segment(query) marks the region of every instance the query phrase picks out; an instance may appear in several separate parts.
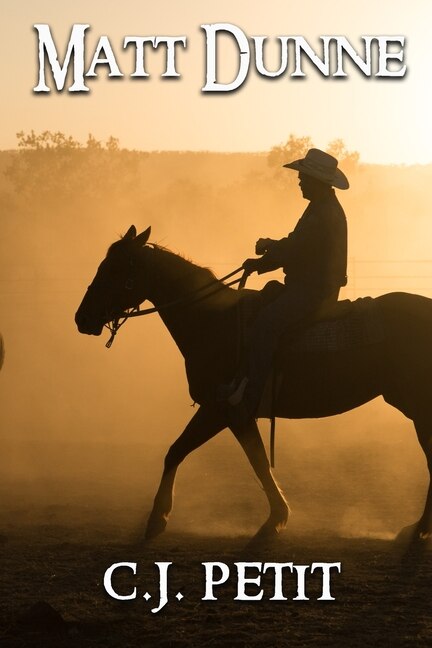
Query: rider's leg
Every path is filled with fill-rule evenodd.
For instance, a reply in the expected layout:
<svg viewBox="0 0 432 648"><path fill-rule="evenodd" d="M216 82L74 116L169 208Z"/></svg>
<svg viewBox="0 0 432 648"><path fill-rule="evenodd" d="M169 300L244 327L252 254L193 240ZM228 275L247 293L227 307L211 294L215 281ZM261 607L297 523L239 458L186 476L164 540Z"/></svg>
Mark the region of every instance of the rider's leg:
<svg viewBox="0 0 432 648"><path fill-rule="evenodd" d="M297 283L287 284L284 290L275 300L271 302L260 312L247 332L245 340L245 361L243 369L247 380L240 376L235 391L228 400L234 406L242 404L242 408L246 408L251 414L255 413L271 368L274 356L282 335L291 331L294 336L307 322L322 301L322 297L315 291Z"/></svg>

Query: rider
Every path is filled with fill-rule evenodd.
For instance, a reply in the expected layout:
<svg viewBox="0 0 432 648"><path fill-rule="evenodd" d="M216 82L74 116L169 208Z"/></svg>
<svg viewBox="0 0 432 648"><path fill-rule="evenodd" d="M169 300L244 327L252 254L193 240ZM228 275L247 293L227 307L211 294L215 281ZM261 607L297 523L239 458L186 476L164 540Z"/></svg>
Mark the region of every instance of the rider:
<svg viewBox="0 0 432 648"><path fill-rule="evenodd" d="M338 162L333 156L312 147L303 158L283 166L298 171L299 185L303 195L309 204L293 231L282 240L258 239L256 246L256 254L262 257L247 259L242 266L246 272L262 274L282 267L285 274L285 285L276 298L263 308L246 334L243 365L233 382L228 386L227 397L233 422L247 420L255 415L271 366L274 354L282 334L306 324L324 301L337 301L340 287L346 284L347 258L347 230L346 217L333 188L348 189L349 185L347 178L338 167Z"/></svg>

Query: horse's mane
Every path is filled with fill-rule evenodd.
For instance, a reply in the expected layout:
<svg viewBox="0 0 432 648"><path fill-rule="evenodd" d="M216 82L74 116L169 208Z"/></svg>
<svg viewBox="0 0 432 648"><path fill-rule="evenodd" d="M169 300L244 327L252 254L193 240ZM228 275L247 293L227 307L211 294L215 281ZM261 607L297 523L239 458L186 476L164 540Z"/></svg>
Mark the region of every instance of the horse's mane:
<svg viewBox="0 0 432 648"><path fill-rule="evenodd" d="M168 248L164 246L157 244L150 244L153 248L163 252L169 255L175 259L180 261L184 268L191 271L195 271L196 275L207 282L213 281L217 281L218 279L214 273L210 268L198 265L188 258L182 254L174 252Z"/></svg>
<svg viewBox="0 0 432 648"><path fill-rule="evenodd" d="M178 265L179 274L183 277L187 276L191 283L190 288L195 290L219 280L210 268L199 266L183 255L175 252L164 246L154 243L147 243L143 249L148 246L166 256L170 263ZM114 254L123 254L132 249L133 243L133 239L127 239L122 237L110 245L107 252L107 257Z"/></svg>

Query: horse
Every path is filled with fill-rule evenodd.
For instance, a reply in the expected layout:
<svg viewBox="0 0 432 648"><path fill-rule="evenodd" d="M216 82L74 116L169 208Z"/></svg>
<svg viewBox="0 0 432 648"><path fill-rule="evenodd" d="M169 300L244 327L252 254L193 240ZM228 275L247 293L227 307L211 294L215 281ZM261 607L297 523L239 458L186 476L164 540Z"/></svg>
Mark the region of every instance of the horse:
<svg viewBox="0 0 432 648"><path fill-rule="evenodd" d="M259 307L260 291L234 290L215 278L213 273L158 245L149 243L150 227L139 235L133 225L125 235L110 246L75 315L75 321L80 333L99 336L106 325L115 336L121 318L133 314L146 299L152 303L172 336L184 358L191 397L200 406L189 423L166 453L161 479L147 523L145 538L151 540L165 530L172 509L174 482L179 465L189 454L226 428L230 429L240 444L264 489L270 510L268 516L255 538L275 538L286 525L290 511L286 498L275 480L255 419L240 423L231 421L226 403L216 397L218 386L231 380L236 371L240 345L239 307L246 302ZM432 300L418 295L403 293L391 293L374 298L374 310L382 332L371 344L329 352L324 349L314 353L293 350L292 344L277 354L283 359L282 376L277 398L260 404L259 417L316 418L342 413L366 403L379 395L413 421L419 442L425 454L430 476L432 469L432 403L430 385L432 362ZM432 539L432 487L430 479L424 510L419 520L409 527L413 543L424 546Z"/></svg>

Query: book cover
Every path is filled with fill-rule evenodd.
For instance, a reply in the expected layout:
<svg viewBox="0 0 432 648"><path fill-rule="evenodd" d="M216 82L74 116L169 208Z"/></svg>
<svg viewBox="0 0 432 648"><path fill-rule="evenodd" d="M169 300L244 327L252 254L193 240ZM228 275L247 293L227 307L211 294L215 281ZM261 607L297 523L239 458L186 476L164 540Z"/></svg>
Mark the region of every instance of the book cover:
<svg viewBox="0 0 432 648"><path fill-rule="evenodd" d="M1 548L0 645L5 647L116 646L200 647L428 645L432 641L429 472L430 458L429 406L432 261L430 234L432 155L430 68L428 53L430 6L425 0L356 3L271 0L267 3L95 1L67 5L41 0L5 6L1 29L2 121L0 132L0 422L0 542ZM338 293L347 310L325 314L314 335L300 322L296 351L275 353L281 369L259 411L258 425L233 423L222 393L240 364L243 338L258 307L257 291L286 290L282 268L248 276L245 289L220 283L241 279L244 260L264 258L255 243L261 239L279 241L292 232L310 202L297 176L300 171L334 189L348 223L347 280ZM313 251L298 255L293 271L316 264L325 246L325 235ZM270 434L272 412L277 414L275 440ZM324 166L335 157L338 171Z"/></svg>

